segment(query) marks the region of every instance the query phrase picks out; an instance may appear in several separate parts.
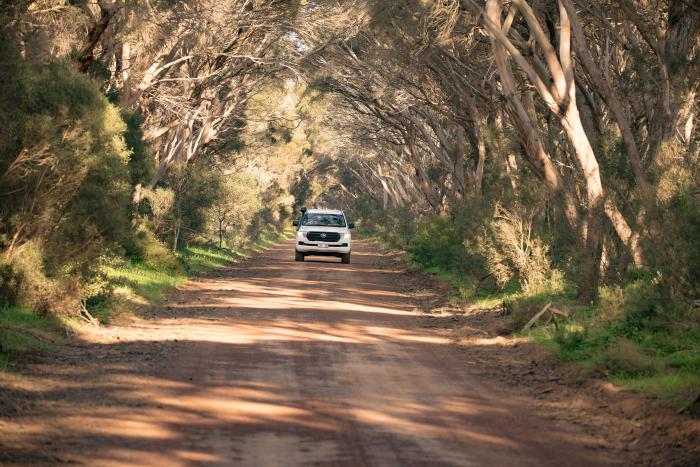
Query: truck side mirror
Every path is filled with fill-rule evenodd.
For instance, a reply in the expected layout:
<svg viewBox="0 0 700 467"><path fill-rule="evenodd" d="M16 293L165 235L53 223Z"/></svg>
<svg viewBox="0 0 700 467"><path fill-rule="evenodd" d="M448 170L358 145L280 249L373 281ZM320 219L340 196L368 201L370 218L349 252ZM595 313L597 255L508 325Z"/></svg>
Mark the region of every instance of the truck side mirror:
<svg viewBox="0 0 700 467"><path fill-rule="evenodd" d="M292 226L298 227L300 222L298 221L300 220L293 220L292 224L294 225Z"/></svg>
<svg viewBox="0 0 700 467"><path fill-rule="evenodd" d="M353 222L349 222L348 224L348 228L353 229L355 228L355 223Z"/></svg>

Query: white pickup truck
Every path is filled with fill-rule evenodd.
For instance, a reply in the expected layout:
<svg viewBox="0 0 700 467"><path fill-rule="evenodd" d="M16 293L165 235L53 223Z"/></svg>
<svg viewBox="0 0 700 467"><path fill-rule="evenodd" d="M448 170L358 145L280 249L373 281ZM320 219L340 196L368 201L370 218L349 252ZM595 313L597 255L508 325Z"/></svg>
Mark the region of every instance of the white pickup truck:
<svg viewBox="0 0 700 467"><path fill-rule="evenodd" d="M343 212L338 210L314 209L302 209L302 216L300 220L294 220L293 225L297 227L295 251L295 261L304 261L305 256L333 256L341 258L342 264L349 264L351 252L351 236L350 229L354 228L354 223L348 222Z"/></svg>

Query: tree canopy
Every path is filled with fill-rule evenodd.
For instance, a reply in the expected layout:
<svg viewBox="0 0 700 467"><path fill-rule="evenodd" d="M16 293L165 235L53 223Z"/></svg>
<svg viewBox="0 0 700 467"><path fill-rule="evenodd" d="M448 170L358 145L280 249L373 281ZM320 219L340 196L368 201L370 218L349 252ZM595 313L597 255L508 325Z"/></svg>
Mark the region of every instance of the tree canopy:
<svg viewBox="0 0 700 467"><path fill-rule="evenodd" d="M697 113L700 70L700 7L686 0L560 0L336 1L324 0L100 0L96 1L26 0L2 5L0 100L4 126L0 131L0 244L6 263L12 264L24 249L35 249L47 278L76 277L88 283L109 255L141 254L136 232L150 231L152 238L175 250L181 242L210 241L222 247L283 223L304 203L346 208L365 228L430 257L450 250L450 265L479 277L494 276L496 289L516 280L523 289L543 287L555 271L575 286L580 301L595 300L601 284L621 284L631 271L642 270L659 280L668 296L687 302L697 299L700 234Z"/></svg>

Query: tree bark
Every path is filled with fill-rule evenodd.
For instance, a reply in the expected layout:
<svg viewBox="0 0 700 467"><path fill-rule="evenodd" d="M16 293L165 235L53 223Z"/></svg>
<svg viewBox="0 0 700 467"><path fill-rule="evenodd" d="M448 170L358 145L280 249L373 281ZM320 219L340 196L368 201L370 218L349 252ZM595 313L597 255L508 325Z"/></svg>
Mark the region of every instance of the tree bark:
<svg viewBox="0 0 700 467"><path fill-rule="evenodd" d="M94 50L102 35L112 19L114 13L113 9L107 8L100 4L101 16L93 25L90 29L79 50L77 56L77 62L78 70L83 73L87 72L94 59Z"/></svg>

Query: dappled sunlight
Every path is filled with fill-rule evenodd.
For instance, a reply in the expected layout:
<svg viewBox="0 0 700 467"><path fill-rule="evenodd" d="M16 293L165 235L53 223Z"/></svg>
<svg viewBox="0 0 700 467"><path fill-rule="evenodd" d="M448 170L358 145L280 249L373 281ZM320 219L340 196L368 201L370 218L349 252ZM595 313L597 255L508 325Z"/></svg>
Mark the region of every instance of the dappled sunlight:
<svg viewBox="0 0 700 467"><path fill-rule="evenodd" d="M481 433L475 430L455 429L451 426L446 426L416 422L409 418L398 415L392 414L390 410L374 410L361 408L351 409L352 415L362 422L383 427L390 431L394 431L401 434L417 436L422 438L426 436L451 438L456 436L469 438L479 442L485 442L503 446L514 447L518 445L504 438Z"/></svg>
<svg viewBox="0 0 700 467"><path fill-rule="evenodd" d="M394 327L370 325L350 322L331 325L312 321L302 322L286 319L277 319L264 322L252 320L223 320L217 323L208 322L192 318L161 321L159 326L147 325L124 332L119 335L120 342L155 340L174 340L234 344L245 345L275 341L288 342L333 342L355 344L375 344L387 342L425 343L446 345L450 342L442 337L427 333ZM154 331L158 331L159 335L154 335Z"/></svg>
<svg viewBox="0 0 700 467"><path fill-rule="evenodd" d="M119 415L111 416L108 412L90 420L83 417L78 421L87 428L92 427L91 433L103 435L123 437L132 437L140 439L173 439L177 437L177 432L167 427L159 417L155 417L150 413L145 413L138 415L133 415L128 419L122 419ZM65 421L66 425L71 425L71 420L68 416Z"/></svg>
<svg viewBox="0 0 700 467"><path fill-rule="evenodd" d="M98 452L76 453L70 461L103 465L145 464L158 465L226 464L259 465L356 464L357 449L366 450L380 464L406 464L417 458L430 459L437 465L470 465L474 459L502 465L512 452L534 460L543 441L526 431L509 429L515 414L522 413L521 400L483 387L462 372L448 337L421 326L413 298L399 291L389 275L353 265L352 272L329 269L316 281L317 267L289 262L290 266L255 278L235 276L236 270L220 272L191 282L173 294L153 318L135 320L129 327L95 328L83 345L91 345L93 358L75 366L72 354L63 357L65 364L17 382L13 389L43 401L50 424L41 418L25 417L4 441L13 445L41 445L59 439L68 447L85 441L106 447ZM546 443L573 443L566 434L547 432ZM473 345L503 345L499 339L474 339ZM71 405L60 402L72 397Z"/></svg>
<svg viewBox="0 0 700 467"><path fill-rule="evenodd" d="M461 336L456 339L457 344L468 347L514 347L521 344L525 344L531 341L527 337L507 336L480 337L470 336Z"/></svg>

